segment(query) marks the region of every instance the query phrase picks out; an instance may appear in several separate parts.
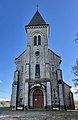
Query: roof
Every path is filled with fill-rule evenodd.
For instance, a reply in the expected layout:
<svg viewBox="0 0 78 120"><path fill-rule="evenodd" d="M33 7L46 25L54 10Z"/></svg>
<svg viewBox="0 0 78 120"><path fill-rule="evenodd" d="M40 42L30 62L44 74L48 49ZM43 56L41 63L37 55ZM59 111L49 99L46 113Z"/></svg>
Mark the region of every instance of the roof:
<svg viewBox="0 0 78 120"><path fill-rule="evenodd" d="M58 57L61 58L61 56L57 55L55 52L48 48L49 52L50 51Z"/></svg>
<svg viewBox="0 0 78 120"><path fill-rule="evenodd" d="M64 84L70 88L73 88L71 86L64 82Z"/></svg>
<svg viewBox="0 0 78 120"><path fill-rule="evenodd" d="M38 10L37 10L35 14L29 23L28 26L35 25L46 25L46 22L45 21L40 14Z"/></svg>
<svg viewBox="0 0 78 120"><path fill-rule="evenodd" d="M26 51L26 50L23 52L16 58L14 59L16 60L22 56Z"/></svg>

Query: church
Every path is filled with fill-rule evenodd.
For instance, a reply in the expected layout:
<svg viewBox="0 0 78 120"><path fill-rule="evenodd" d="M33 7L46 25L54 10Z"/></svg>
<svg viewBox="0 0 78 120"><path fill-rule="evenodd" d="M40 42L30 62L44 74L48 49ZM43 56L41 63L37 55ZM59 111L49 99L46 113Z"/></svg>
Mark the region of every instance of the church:
<svg viewBox="0 0 78 120"><path fill-rule="evenodd" d="M56 110L54 109L61 110L74 109L74 104L73 95L71 91L71 86L70 86L63 81L62 75L62 71L60 68L61 61L61 57L56 54L55 52L48 48L48 44L49 28L50 26L45 21L38 10L36 12L30 21L28 25L25 26L25 28L27 36L27 49L15 59L16 69L14 73L14 79L12 85L11 104L12 111L13 110L17 110L19 106L20 107L23 107L24 110L28 110L30 109L35 110L33 109L40 110L44 110L42 109L49 110Z"/></svg>

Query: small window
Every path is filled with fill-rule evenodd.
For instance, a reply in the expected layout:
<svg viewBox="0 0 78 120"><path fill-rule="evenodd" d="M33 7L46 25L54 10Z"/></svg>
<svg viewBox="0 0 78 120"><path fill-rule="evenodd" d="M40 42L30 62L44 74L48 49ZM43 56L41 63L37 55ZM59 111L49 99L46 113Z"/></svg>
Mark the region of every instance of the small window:
<svg viewBox="0 0 78 120"><path fill-rule="evenodd" d="M39 56L40 52L39 54L39 51L36 51L35 54L37 56Z"/></svg>
<svg viewBox="0 0 78 120"><path fill-rule="evenodd" d="M34 45L37 45L37 36L34 36Z"/></svg>
<svg viewBox="0 0 78 120"><path fill-rule="evenodd" d="M40 77L40 65L38 64L36 64L35 71L35 75L36 77Z"/></svg>
<svg viewBox="0 0 78 120"><path fill-rule="evenodd" d="M20 103L22 103L23 98L20 98Z"/></svg>
<svg viewBox="0 0 78 120"><path fill-rule="evenodd" d="M23 71L23 65L22 67L22 73Z"/></svg>
<svg viewBox="0 0 78 120"><path fill-rule="evenodd" d="M56 96L55 93L55 88L53 89L54 93L54 98Z"/></svg>
<svg viewBox="0 0 78 120"><path fill-rule="evenodd" d="M54 65L52 63L52 72L54 72Z"/></svg>
<svg viewBox="0 0 78 120"><path fill-rule="evenodd" d="M39 34L38 39L38 45L41 45L41 36Z"/></svg>
<svg viewBox="0 0 78 120"><path fill-rule="evenodd" d="M52 72L52 76L54 80L54 72Z"/></svg>

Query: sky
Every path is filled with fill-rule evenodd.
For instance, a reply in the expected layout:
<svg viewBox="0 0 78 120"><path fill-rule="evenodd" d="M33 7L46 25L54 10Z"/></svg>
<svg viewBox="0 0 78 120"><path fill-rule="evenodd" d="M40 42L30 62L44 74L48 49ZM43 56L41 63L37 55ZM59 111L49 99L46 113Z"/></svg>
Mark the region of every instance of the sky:
<svg viewBox="0 0 78 120"><path fill-rule="evenodd" d="M72 67L75 63L76 62L76 58L78 58L78 44L75 43L74 40L76 38L76 34L78 31L78 0L0 0L0 99L10 99L11 97L12 88L12 84L14 77L14 72L16 68L15 63L15 58L17 58L26 48L26 40L27 42L25 27L30 21L35 13L37 9L37 4L39 5L38 9L40 13L48 25L49 23L50 25L50 33L48 41L48 47L54 51L54 52L60 56L61 56L62 61L61 66L63 76L63 80L68 84L73 87L74 87L73 81L72 80L74 76L72 71ZM78 97L75 98L78 99Z"/></svg>

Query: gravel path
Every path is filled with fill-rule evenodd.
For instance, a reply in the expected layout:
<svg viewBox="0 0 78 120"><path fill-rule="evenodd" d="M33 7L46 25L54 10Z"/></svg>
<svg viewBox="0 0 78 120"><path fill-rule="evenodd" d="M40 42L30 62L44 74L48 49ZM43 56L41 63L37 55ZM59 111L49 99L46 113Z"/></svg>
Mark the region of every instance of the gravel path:
<svg viewBox="0 0 78 120"><path fill-rule="evenodd" d="M65 112L67 113L63 112L49 112L43 111L45 112L41 111L43 112L34 112L36 111L32 112L31 111L29 112L10 112L6 111L6 112L3 111L0 115L0 120L78 120L78 112L70 112L72 113L68 112L70 113Z"/></svg>

